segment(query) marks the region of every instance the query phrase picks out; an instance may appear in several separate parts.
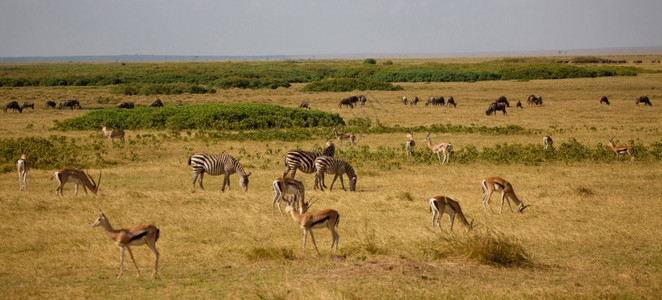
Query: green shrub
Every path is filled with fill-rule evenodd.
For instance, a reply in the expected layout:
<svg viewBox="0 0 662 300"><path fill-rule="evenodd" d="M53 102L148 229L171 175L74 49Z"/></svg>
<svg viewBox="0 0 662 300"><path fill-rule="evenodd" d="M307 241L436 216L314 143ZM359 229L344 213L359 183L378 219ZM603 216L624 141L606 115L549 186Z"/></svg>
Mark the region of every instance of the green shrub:
<svg viewBox="0 0 662 300"><path fill-rule="evenodd" d="M368 58L364 60L363 63L363 64L367 64L374 65L377 63L375 59L371 58Z"/></svg>
<svg viewBox="0 0 662 300"><path fill-rule="evenodd" d="M306 85L302 90L305 92L345 92L358 90L362 91L371 90L377 90L392 91L403 90L402 86L393 85L389 83L373 80L356 79L346 78L341 78L339 79L335 79L316 81Z"/></svg>

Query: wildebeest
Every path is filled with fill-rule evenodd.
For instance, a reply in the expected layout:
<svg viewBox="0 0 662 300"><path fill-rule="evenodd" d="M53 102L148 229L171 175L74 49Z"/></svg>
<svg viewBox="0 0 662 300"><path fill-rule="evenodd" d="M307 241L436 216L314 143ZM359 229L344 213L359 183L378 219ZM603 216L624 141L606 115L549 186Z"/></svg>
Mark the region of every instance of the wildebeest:
<svg viewBox="0 0 662 300"><path fill-rule="evenodd" d="M20 114L21 112L22 114L22 109L20 105L19 105L17 101L11 101L5 105L4 112L6 113L8 109L13 109L14 111L18 110Z"/></svg>
<svg viewBox="0 0 662 300"><path fill-rule="evenodd" d="M536 96L532 94L527 99L527 104L529 105L533 104L538 105L542 105L543 101L541 96Z"/></svg>
<svg viewBox="0 0 662 300"><path fill-rule="evenodd" d="M164 106L163 102L159 99L156 100L148 106L151 107L162 107Z"/></svg>
<svg viewBox="0 0 662 300"><path fill-rule="evenodd" d="M339 108L342 108L342 106L348 106L348 107L353 109L354 106L352 101L351 96L350 98L346 98L341 100L339 103Z"/></svg>
<svg viewBox="0 0 662 300"><path fill-rule="evenodd" d="M132 109L134 108L134 103L132 102L122 102L117 105L117 108Z"/></svg>
<svg viewBox="0 0 662 300"><path fill-rule="evenodd" d="M637 98L635 104L638 105L640 104L638 103L644 103L645 105L652 106L652 105L648 97L646 96L642 96Z"/></svg>
<svg viewBox="0 0 662 300"><path fill-rule="evenodd" d="M404 105L408 105L408 100L406 96L403 96L401 99L401 100Z"/></svg>
<svg viewBox="0 0 662 300"><path fill-rule="evenodd" d="M502 111L504 116L505 115L507 114L506 109L506 104L504 103L494 102L492 103L491 103L486 111L486 115L490 116L493 112L496 116L496 111Z"/></svg>
<svg viewBox="0 0 662 300"><path fill-rule="evenodd" d="M453 97L452 96L448 98L447 103L448 107L452 106L451 105L455 108L456 107L456 103Z"/></svg>
<svg viewBox="0 0 662 300"><path fill-rule="evenodd" d="M49 99L46 103L47 106L53 108L57 107L56 106L56 102L50 100Z"/></svg>
<svg viewBox="0 0 662 300"><path fill-rule="evenodd" d="M607 97L606 96L602 96L600 99L600 104L604 104L603 103L607 105L610 105L610 103Z"/></svg>
<svg viewBox="0 0 662 300"><path fill-rule="evenodd" d="M362 104L360 105L365 105L365 104L367 100L367 98L363 95L359 95L361 96L357 96L359 97L359 102Z"/></svg>
<svg viewBox="0 0 662 300"><path fill-rule="evenodd" d="M33 109L34 111L34 103L28 102L24 102L23 106L22 104L22 109L28 108L28 107Z"/></svg>
<svg viewBox="0 0 662 300"><path fill-rule="evenodd" d="M419 103L419 98L417 96L413 96L415 97L409 102L410 107L411 106L417 105L418 101Z"/></svg>
<svg viewBox="0 0 662 300"><path fill-rule="evenodd" d="M79 110L80 109L82 108L79 101L74 99L75 100L70 100L62 101L59 105L59 109L65 108L69 107L72 111L76 106Z"/></svg>
<svg viewBox="0 0 662 300"><path fill-rule="evenodd" d="M302 109L305 109L309 110L311 109L308 102L304 102L300 103L298 107Z"/></svg>
<svg viewBox="0 0 662 300"><path fill-rule="evenodd" d="M516 105L516 108L518 108L522 109L523 107L521 101L518 101Z"/></svg>
<svg viewBox="0 0 662 300"><path fill-rule="evenodd" d="M506 97L505 96L501 96L494 102L498 103L502 103L505 104L506 107L510 107L509 103Z"/></svg>
<svg viewBox="0 0 662 300"><path fill-rule="evenodd" d="M430 97L426 103L425 106L431 105L435 106L439 106L439 105L443 106L445 105L445 101L444 97Z"/></svg>

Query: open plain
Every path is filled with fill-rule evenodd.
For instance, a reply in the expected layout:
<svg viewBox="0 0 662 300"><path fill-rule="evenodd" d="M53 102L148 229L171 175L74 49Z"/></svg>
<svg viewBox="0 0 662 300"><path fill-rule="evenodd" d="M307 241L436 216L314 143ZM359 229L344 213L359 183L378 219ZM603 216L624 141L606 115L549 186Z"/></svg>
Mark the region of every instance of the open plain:
<svg viewBox="0 0 662 300"><path fill-rule="evenodd" d="M121 96L109 93L109 87L0 87L0 103L34 101L35 109L17 113L0 113L2 138L66 136L73 144L95 143L82 155L99 157L101 167L88 170L94 178L102 171L99 195L81 192L75 198L72 183L65 185L63 198L55 195L54 169L30 169L25 191L20 191L15 168L0 173L0 294L4 298L351 298L659 298L662 294L662 181L662 161L652 154L632 162L624 156L607 161L558 161L502 163L482 160L460 164L451 154L450 163L440 166L435 158L407 162L404 150L405 133L357 134L357 148L377 152L381 147L398 150L390 160L349 160L358 173L357 192L342 191L337 182L334 191L313 191L313 174L296 173L308 189L307 196L317 200L311 211L332 207L340 213L338 254L330 250L331 236L326 228L313 231L322 256L316 256L309 238L305 257L302 251L302 231L289 216L271 215L272 181L282 175L284 154L291 149L320 149L325 139L286 141L238 141L196 137L197 132L126 131L126 141L112 143L98 131L54 131L54 121L81 116L93 108L110 108L125 100L144 106L159 98L167 105L183 104L256 102L292 107L307 101L313 109L339 114L346 121L360 117L390 127L409 127L445 124L479 127L516 125L529 130L518 134L432 133L432 142L451 141L456 152L472 144L480 149L504 143L541 145L544 134L552 136L556 146L573 139L591 147L605 146L613 136L618 144L636 143L647 147L662 142L662 65L648 61L636 66L652 71L634 76L518 81L483 81L467 83L399 83L403 91L301 92L302 83L278 89L219 89L216 93L148 96ZM161 254L157 277L149 276L155 258L146 246L132 248L142 276L137 278L129 258L124 263L124 275L119 279L119 250L100 228L90 227L101 208L115 228L148 223L159 226L162 234L156 244ZM187 159L196 152L230 153L252 174L247 193L240 190L236 174L231 176L231 191L220 192L222 176L205 176L205 191L191 187L192 172ZM519 245L525 254L525 263L507 265L477 260L451 246L475 236L480 239L493 235ZM481 180L489 176L500 176L511 182L517 195L529 206L523 213L511 212L507 204L499 215L499 193L493 195L490 203L495 212L483 211ZM474 230L467 233L457 219L450 234L447 214L442 219L442 232L432 226L428 199L441 194L458 200L466 217L474 220ZM507 115L485 116L488 103L503 95L512 103ZM44 102L79 98L83 110L59 110L46 107ZM366 94L367 104L353 109L337 107L340 99L357 94ZM457 107L424 107L424 101L431 96L455 97ZM428 132L414 132L417 153L428 152L422 140ZM352 145L336 142L337 158L352 152ZM526 105L527 95L542 95L544 105ZM421 98L417 106L405 106L399 101L402 96ZM635 105L636 97L647 95L654 106ZM611 106L599 104L600 96L609 96ZM513 107L518 100L524 102L523 110ZM417 59L393 62L416 64ZM28 160L37 156L28 149ZM103 105L95 99L111 99ZM13 166L16 159L2 164Z"/></svg>

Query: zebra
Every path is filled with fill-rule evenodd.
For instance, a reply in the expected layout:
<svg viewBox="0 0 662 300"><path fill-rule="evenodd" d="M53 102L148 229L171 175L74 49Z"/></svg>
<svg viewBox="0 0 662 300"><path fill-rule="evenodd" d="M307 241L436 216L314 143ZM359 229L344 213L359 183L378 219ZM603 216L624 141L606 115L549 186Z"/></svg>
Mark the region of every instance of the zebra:
<svg viewBox="0 0 662 300"><path fill-rule="evenodd" d="M204 173L214 176L224 174L224 179L221 191L224 191L227 183L228 189L230 189L230 182L229 177L231 173L236 173L239 177L239 185L245 193L248 189L249 177L253 172L246 173L238 161L230 155L226 154L218 154L198 153L190 157L188 164L192 166L193 170L193 178L192 182L194 190L196 181L199 180L200 189L204 190L203 183L203 177Z"/></svg>
<svg viewBox="0 0 662 300"><path fill-rule="evenodd" d="M324 173L335 174L335 176L329 189L331 190L337 178L340 177L341 186L345 191L342 175L347 174L349 181L350 191L355 191L357 178L356 174L352 166L343 160L327 156L321 156L316 158L314 163L317 170L315 178L314 189L320 188L322 191L326 187L324 180Z"/></svg>
<svg viewBox="0 0 662 300"><path fill-rule="evenodd" d="M292 150L287 153L284 161L285 171L282 177L286 177L288 173L292 170L292 178L294 178L298 169L305 173L309 174L315 172L316 170L314 162L317 157L322 156L328 156L333 157L335 152L335 146L331 140L327 140L326 144L327 146L324 150L320 151L314 153L302 150Z"/></svg>

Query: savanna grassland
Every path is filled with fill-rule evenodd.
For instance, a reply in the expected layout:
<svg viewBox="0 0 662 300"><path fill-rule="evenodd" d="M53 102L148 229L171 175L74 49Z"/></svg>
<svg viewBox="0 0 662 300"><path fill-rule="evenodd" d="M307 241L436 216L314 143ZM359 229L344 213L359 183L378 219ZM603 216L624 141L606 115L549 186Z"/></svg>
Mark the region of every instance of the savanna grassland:
<svg viewBox="0 0 662 300"><path fill-rule="evenodd" d="M662 64L649 62L661 55L613 56L612 60L644 58L644 64L626 64L643 70L634 76L525 80L491 80L467 82L394 82L402 91L301 92L306 82L291 82L289 87L249 89L216 88L215 93L149 94L118 95L115 84L0 87L0 103L34 101L34 111L0 113L3 153L19 153L28 141L50 142L64 159L52 158L52 168L31 168L26 191L20 191L14 164L18 156L0 161L0 294L5 298L329 298L659 298L662 293L662 202L661 195ZM331 238L327 229L314 230L321 256L316 256L310 239L303 255L301 230L290 217L271 212L272 181L283 174L283 157L289 149L319 150L332 136L331 127L315 128L309 136L286 135L301 129L284 127L285 138L269 138L268 130L255 134L260 139L246 139L243 131L229 131L225 136L213 130L128 129L126 141L112 144L99 130L58 130L56 124L127 100L144 107L159 98L168 106L213 103L261 103L292 107L307 101L313 109L339 115L346 123L339 131L357 131L357 147L337 143L336 156L348 160L358 172L357 192L343 191L337 182L334 191L314 191L312 174L296 173L317 202L310 210L333 208L340 213L338 254L330 251ZM132 248L142 276L138 278L127 254L123 276L119 279L119 250L100 228L90 227L101 208L115 228L147 223L159 225L162 234L157 244L161 255L157 277L149 276L154 260L146 246ZM241 192L236 174L231 176L231 191L220 192L222 177L205 176L205 190L192 189L188 157L197 152L230 153L252 174L248 192ZM499 215L499 195L495 193L490 203L495 212L483 211L481 179L499 175L512 183L517 195L529 206L521 215L507 208ZM74 196L73 184L66 184L63 197L57 197L51 175L62 165L85 168L96 178L102 169L100 193ZM422 141L427 131L414 131L416 146L413 161L405 160L404 144L406 128L431 128L442 125L455 129L434 131L431 142L452 141L455 151L447 165L440 166ZM468 219L474 219L474 231L466 232L457 218L451 234L447 214L442 219L442 232L432 227L428 198L443 194L458 201ZM491 58L393 60L394 65L453 64L469 70ZM614 136L617 144L632 144L641 152L632 164L627 157L615 158L606 144ZM9 69L18 68L45 73L64 66L5 64L3 77L25 78ZM485 116L487 105L503 94L512 103L507 115ZM45 107L45 100L59 100L80 99L83 110L58 110ZM339 99L358 94L367 95L367 104L350 109L337 107ZM455 97L457 108L423 106L429 96ZM28 152L28 159L47 165L46 155L35 144ZM525 156L506 160L505 155L517 156L530 150L549 153L532 162ZM118 64L83 64L90 74L102 69L123 68ZM530 93L544 97L543 106L528 106L525 100ZM565 156L559 152L589 148L593 156L583 158L580 154ZM543 135L552 135L556 150L543 150ZM403 106L401 96L422 98L418 106ZM324 65L361 65L360 61L307 62ZM654 106L634 105L636 98L647 94ZM600 96L609 96L611 106L599 105ZM211 68L206 63L189 63L185 67ZM177 63L153 64L161 68L176 68ZM519 100L525 104L521 111L513 106ZM344 255L345 259L332 260L332 254Z"/></svg>

